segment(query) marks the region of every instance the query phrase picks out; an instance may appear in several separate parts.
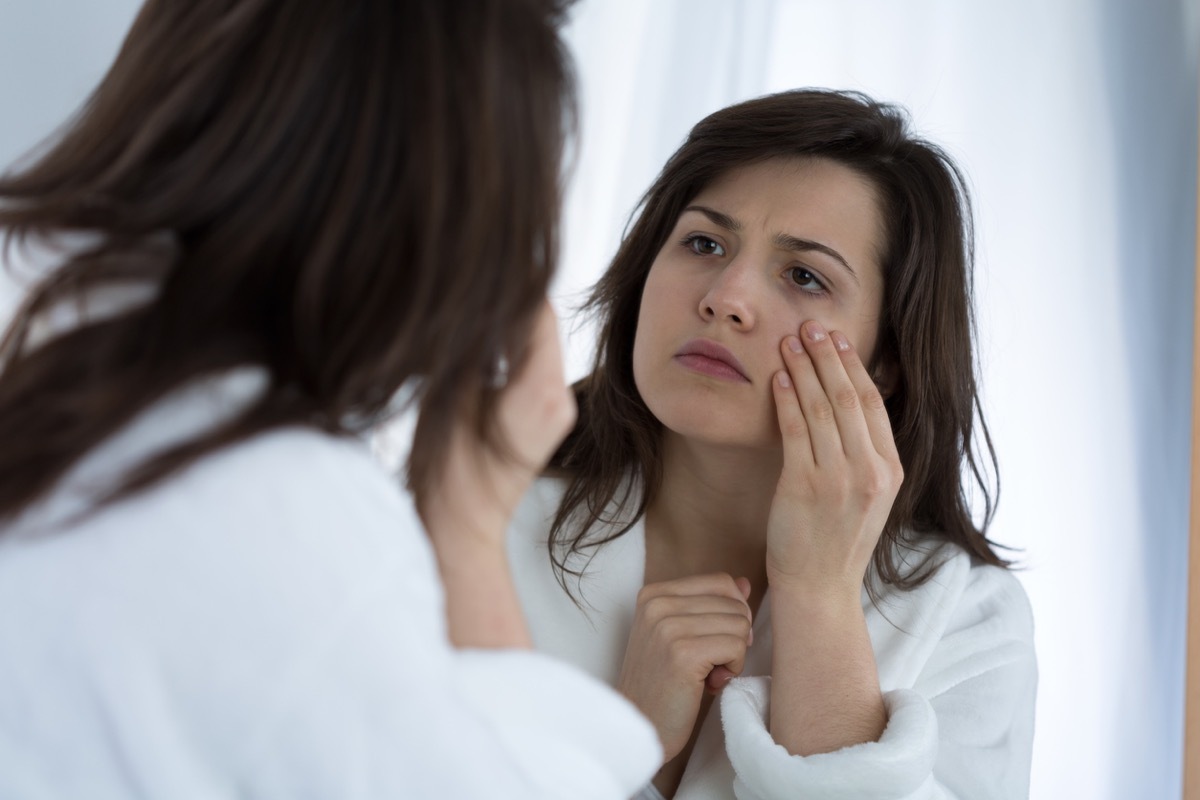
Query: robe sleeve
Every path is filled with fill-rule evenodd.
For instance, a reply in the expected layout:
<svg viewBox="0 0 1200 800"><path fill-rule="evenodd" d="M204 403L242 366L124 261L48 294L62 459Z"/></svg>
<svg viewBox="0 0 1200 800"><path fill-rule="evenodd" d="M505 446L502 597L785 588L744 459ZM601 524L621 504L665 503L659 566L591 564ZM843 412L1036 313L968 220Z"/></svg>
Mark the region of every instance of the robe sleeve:
<svg viewBox="0 0 1200 800"><path fill-rule="evenodd" d="M889 721L879 740L808 757L793 756L772 739L767 726L771 678L735 678L722 694L721 710L728 754L735 771L734 793L739 800L775 800L803 798L873 800L1014 800L1028 795L1037 675L1031 611L1024 590L1011 574L994 566L974 566L944 601L955 605L911 688L895 688L883 695Z"/></svg>

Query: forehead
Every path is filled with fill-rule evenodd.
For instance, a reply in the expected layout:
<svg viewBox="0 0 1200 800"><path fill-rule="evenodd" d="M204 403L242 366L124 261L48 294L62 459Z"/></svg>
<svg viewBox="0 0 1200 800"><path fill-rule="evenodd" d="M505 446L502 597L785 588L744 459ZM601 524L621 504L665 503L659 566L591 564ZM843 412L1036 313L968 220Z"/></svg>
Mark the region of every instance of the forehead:
<svg viewBox="0 0 1200 800"><path fill-rule="evenodd" d="M820 242L838 251L853 265L873 266L878 273L884 247L882 222L875 185L862 174L836 161L818 158L777 158L731 169L708 184L689 204L712 208L731 217L743 227L742 235L773 235L783 233Z"/></svg>

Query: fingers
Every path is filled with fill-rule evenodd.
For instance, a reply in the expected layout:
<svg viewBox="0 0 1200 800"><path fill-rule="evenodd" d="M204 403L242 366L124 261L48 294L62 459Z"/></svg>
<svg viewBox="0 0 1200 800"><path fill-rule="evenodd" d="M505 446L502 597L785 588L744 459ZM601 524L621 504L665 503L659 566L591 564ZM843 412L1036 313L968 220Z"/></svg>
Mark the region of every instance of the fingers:
<svg viewBox="0 0 1200 800"><path fill-rule="evenodd" d="M819 323L810 321L802 325L799 338L787 337L781 348L807 424L813 456L818 466L832 464L846 457L853 459L865 455L873 446L862 410L858 391L850 378L834 341Z"/></svg>
<svg viewBox="0 0 1200 800"><path fill-rule="evenodd" d="M662 595L678 595L682 596L701 595L718 595L745 602L750 581L744 578L735 579L727 573L707 573L648 584L642 588L639 597L639 603L642 596L651 597Z"/></svg>
<svg viewBox="0 0 1200 800"><path fill-rule="evenodd" d="M737 674L724 665L719 665L710 672L705 682L708 693L712 695L718 694Z"/></svg>
<svg viewBox="0 0 1200 800"><path fill-rule="evenodd" d="M520 464L530 470L540 470L575 422L577 411L573 394L565 382L556 318L548 299L538 311L531 333L526 359L504 388L499 401L498 416L505 442Z"/></svg>
<svg viewBox="0 0 1200 800"><path fill-rule="evenodd" d="M723 664L715 667L711 670L705 680L706 690L712 695L716 695L735 677L744 669L744 658L729 665ZM734 582L744 598L748 603L752 588L749 580L744 577L738 577ZM747 647L753 644L753 628L751 627L746 643Z"/></svg>
<svg viewBox="0 0 1200 800"><path fill-rule="evenodd" d="M744 670L746 652L751 640L751 617L746 600L750 593L750 582L723 574L709 574L650 584L642 589L617 685L618 689L654 722L668 759L681 750L691 735L704 691L718 690L728 679Z"/></svg>
<svg viewBox="0 0 1200 800"><path fill-rule="evenodd" d="M812 457L818 465L829 465L844 457L852 461L859 461L878 455L886 457L895 456L895 445L882 397L854 348L843 334L836 331L831 334L813 320L801 326L800 337L787 337L780 347L797 399L794 403L785 397L783 411L794 414L787 406L798 407L803 415L803 423ZM776 392L777 408L781 400L778 386ZM799 427L795 421L788 420L791 429Z"/></svg>
<svg viewBox="0 0 1200 800"><path fill-rule="evenodd" d="M884 398L873 380L854 347L843 333L835 331L831 334L831 338L859 398L863 414L873 448L880 456L898 461L899 458Z"/></svg>
<svg viewBox="0 0 1200 800"><path fill-rule="evenodd" d="M641 628L667 652L676 669L689 673L702 680L715 666L723 665L734 674L741 673L746 649L752 641L752 616L746 603L750 588L749 581L744 578L735 581L727 574L699 576L647 585L639 595L635 627ZM706 586L722 593L700 593L696 591Z"/></svg>
<svg viewBox="0 0 1200 800"><path fill-rule="evenodd" d="M711 573L648 584L640 590L637 600L638 609L647 608L664 617L685 608L715 610L718 606L726 613L739 613L752 623L752 613L747 602L750 591L750 583L745 577L736 579L725 573ZM694 605L690 602L696 598L707 598L706 602Z"/></svg>
<svg viewBox="0 0 1200 800"><path fill-rule="evenodd" d="M788 356L784 355L786 368L776 373L772 380L772 387L780 431L784 446L785 463L798 460L796 466L802 468L811 467L815 460L808 422L801 408L798 394L799 388L795 386L792 374L799 371L797 367L787 364ZM784 350L788 350L790 338L783 343Z"/></svg>

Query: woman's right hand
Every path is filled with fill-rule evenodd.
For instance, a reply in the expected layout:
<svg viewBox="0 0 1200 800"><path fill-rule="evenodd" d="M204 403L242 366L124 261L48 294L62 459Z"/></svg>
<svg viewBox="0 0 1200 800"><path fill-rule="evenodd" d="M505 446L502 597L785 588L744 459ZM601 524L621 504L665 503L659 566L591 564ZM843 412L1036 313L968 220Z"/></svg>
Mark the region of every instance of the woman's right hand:
<svg viewBox="0 0 1200 800"><path fill-rule="evenodd" d="M655 725L664 748L664 763L678 755L692 736L705 688L718 689L743 670L746 650L751 641L752 614L747 603L750 587L748 580L719 573L648 584L639 592L634 620L617 686ZM709 675L719 676L715 687Z"/></svg>
<svg viewBox="0 0 1200 800"><path fill-rule="evenodd" d="M468 415L464 415L453 428L441 474L417 504L434 548L446 593L448 630L452 641L462 647L531 647L530 637L512 581L504 541L515 507L575 421L576 409L572 393L565 383L555 316L547 301L535 321L526 362L500 393L496 411L501 441L507 445L508 452L500 452L480 439Z"/></svg>
<svg viewBox="0 0 1200 800"><path fill-rule="evenodd" d="M507 454L487 452L488 466L495 489L511 513L576 422L577 410L573 392L566 383L556 315L550 302L545 300L532 328L528 355L523 368L512 376L498 399L497 418L502 442L510 449Z"/></svg>
<svg viewBox="0 0 1200 800"><path fill-rule="evenodd" d="M469 416L464 414L452 430L442 473L419 503L426 526L436 543L443 535L480 537L493 544L501 544L514 509L576 420L576 407L573 395L565 380L555 314L548 299L540 310L532 328L528 356L521 370L513 374L499 396L495 415L504 452L481 440Z"/></svg>

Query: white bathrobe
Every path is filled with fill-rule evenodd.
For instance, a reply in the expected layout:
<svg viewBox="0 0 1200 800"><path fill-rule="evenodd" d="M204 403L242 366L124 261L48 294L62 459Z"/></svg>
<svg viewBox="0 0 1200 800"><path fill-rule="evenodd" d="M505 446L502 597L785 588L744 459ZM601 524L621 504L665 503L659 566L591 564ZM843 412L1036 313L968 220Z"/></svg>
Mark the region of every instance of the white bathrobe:
<svg viewBox="0 0 1200 800"><path fill-rule="evenodd" d="M929 582L907 593L885 587L880 612L863 593L863 604L889 719L881 740L809 757L793 756L772 740L765 721L769 704L772 639L770 591L758 611L744 673L722 691L718 712L708 714L675 797L679 800L871 800L957 798L961 800L1014 799L1028 797L1036 679L1031 610L1025 592L1010 571L975 563L960 549L946 544L939 555L947 559ZM522 600L539 650L570 661L612 685L617 680L644 575L645 543L641 520L623 536L595 550L581 581L568 581L583 607L577 606L555 580L546 543L550 522L562 493L562 482L543 478L519 508L510 535L510 554Z"/></svg>
<svg viewBox="0 0 1200 800"><path fill-rule="evenodd" d="M519 650L458 651L448 644L435 559L410 500L374 460L365 444L301 428L279 430L219 451L149 490L80 521L70 521L85 495L149 453L223 418L261 391L264 375L255 369L189 387L154 408L87 458L45 503L0 529L0 796L8 800L250 798L365 800L584 798L623 800L650 778L662 754L652 727L626 700L589 676L547 656Z"/></svg>

